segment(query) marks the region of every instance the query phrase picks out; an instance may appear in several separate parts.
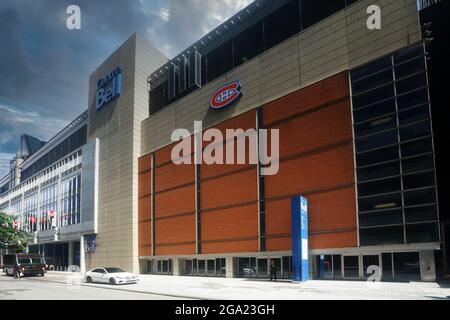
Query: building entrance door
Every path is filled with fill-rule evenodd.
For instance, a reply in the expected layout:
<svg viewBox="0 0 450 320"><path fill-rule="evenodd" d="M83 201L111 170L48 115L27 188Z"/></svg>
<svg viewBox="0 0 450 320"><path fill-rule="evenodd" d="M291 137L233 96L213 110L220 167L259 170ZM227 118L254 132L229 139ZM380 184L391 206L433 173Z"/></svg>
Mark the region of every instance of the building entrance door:
<svg viewBox="0 0 450 320"><path fill-rule="evenodd" d="M343 276L345 280L356 280L360 279L360 269L359 256L343 256L343 269L344 273Z"/></svg>
<svg viewBox="0 0 450 320"><path fill-rule="evenodd" d="M269 275L268 263L268 259L266 258L258 258L257 263L257 274L258 278L267 278Z"/></svg>
<svg viewBox="0 0 450 320"><path fill-rule="evenodd" d="M382 274L381 269L381 260L380 255L375 254L373 255L364 255L363 258L363 279L367 280L369 277L376 276L381 277Z"/></svg>
<svg viewBox="0 0 450 320"><path fill-rule="evenodd" d="M268 267L270 272L270 267L272 263L273 260L275 263L276 268L277 272L277 278L280 279L282 278L282 259L281 257L279 258L270 258L269 263L270 263ZM270 274L269 275L270 277Z"/></svg>

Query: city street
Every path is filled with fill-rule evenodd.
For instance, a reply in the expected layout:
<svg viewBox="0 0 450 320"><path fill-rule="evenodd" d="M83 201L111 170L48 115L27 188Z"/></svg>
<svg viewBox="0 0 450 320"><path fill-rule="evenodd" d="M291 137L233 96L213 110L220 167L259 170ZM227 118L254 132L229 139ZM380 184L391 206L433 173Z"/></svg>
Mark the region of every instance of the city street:
<svg viewBox="0 0 450 320"><path fill-rule="evenodd" d="M0 300L170 300L178 298L142 293L137 293L128 291L110 290L107 285L105 288L99 287L77 286L73 284L65 283L65 279L70 279L70 277L64 276L51 275L44 278L35 278L29 277L18 279L14 279L0 274Z"/></svg>
<svg viewBox="0 0 450 320"><path fill-rule="evenodd" d="M81 275L53 272L48 274L43 278L23 278L19 280L0 275L0 300L10 299L77 300L161 300L184 299L237 300L259 299L264 300L311 300L315 299L328 300L422 300L450 300L450 284L443 284L418 282L414 283L377 283L338 281L312 281L302 284L294 284L290 282L272 282L265 280L181 277L141 275L139 285L113 286L105 284L89 284L78 281Z"/></svg>

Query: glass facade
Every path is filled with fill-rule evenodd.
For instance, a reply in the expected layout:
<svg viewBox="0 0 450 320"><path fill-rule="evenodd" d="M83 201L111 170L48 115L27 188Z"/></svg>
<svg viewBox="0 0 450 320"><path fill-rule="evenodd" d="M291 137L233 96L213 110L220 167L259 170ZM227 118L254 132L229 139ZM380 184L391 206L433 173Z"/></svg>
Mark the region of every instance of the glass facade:
<svg viewBox="0 0 450 320"><path fill-rule="evenodd" d="M9 189L9 182L0 187L0 195L8 191Z"/></svg>
<svg viewBox="0 0 450 320"><path fill-rule="evenodd" d="M43 231L51 229L56 221L56 216L57 208L57 185L54 185L41 190L41 203L39 225L39 230Z"/></svg>
<svg viewBox="0 0 450 320"><path fill-rule="evenodd" d="M24 198L24 209L22 225L23 230L27 231L29 234L38 230L38 195L39 194L35 193Z"/></svg>
<svg viewBox="0 0 450 320"><path fill-rule="evenodd" d="M194 52L190 52L190 56L174 60L165 75L152 83L150 93L150 116L205 84L214 80L304 30L334 14L357 1L358 0L284 0L282 1L260 1L259 12L254 13L247 21L241 21L237 24L233 23L226 34L222 35L215 40ZM209 38L217 35L213 33Z"/></svg>
<svg viewBox="0 0 450 320"><path fill-rule="evenodd" d="M238 258L238 276L242 278L259 278L266 279L270 278L269 269L270 263L274 262L276 267L278 279L292 279L292 260L291 256L283 256L285 257L271 258L263 257L259 258L255 257L246 257Z"/></svg>
<svg viewBox="0 0 450 320"><path fill-rule="evenodd" d="M81 128L42 157L22 172L21 179L22 182L33 176L48 167L80 148L87 142L87 125Z"/></svg>
<svg viewBox="0 0 450 320"><path fill-rule="evenodd" d="M190 276L197 276L218 277L226 277L226 258L216 258L214 259L194 259L185 261L185 275Z"/></svg>
<svg viewBox="0 0 450 320"><path fill-rule="evenodd" d="M81 210L80 206L81 194L81 175L79 174L68 179L62 182L61 207L60 226L66 226L80 223L80 216Z"/></svg>
<svg viewBox="0 0 450 320"><path fill-rule="evenodd" d="M420 44L385 57L351 71L351 82L352 90L357 179L360 244L364 246L371 245L398 244L439 241L438 215L433 142L429 101L426 62L424 46Z"/></svg>

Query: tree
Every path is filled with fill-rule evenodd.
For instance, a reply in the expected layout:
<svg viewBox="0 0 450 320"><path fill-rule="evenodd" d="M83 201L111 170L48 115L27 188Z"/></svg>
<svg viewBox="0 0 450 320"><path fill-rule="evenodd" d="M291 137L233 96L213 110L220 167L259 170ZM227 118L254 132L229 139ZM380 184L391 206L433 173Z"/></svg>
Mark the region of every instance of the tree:
<svg viewBox="0 0 450 320"><path fill-rule="evenodd" d="M25 250L25 246L27 242L28 234L25 232L14 228L13 223L13 218L5 213L0 213L0 250L2 251L6 249L11 246L15 246L22 250Z"/></svg>

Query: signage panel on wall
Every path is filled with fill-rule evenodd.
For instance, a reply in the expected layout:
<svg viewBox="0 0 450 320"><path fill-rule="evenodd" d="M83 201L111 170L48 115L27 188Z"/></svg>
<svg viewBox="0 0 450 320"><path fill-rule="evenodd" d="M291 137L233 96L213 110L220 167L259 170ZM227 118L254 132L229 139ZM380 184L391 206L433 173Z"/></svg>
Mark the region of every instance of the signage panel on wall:
<svg viewBox="0 0 450 320"><path fill-rule="evenodd" d="M217 110L219 109L223 109L231 105L236 102L242 97L241 86L240 81L235 81L224 86L214 93L210 100L210 108Z"/></svg>
<svg viewBox="0 0 450 320"><path fill-rule="evenodd" d="M303 282L309 280L309 248L308 225L308 200L302 196L296 196L292 198L292 254L293 280Z"/></svg>
<svg viewBox="0 0 450 320"><path fill-rule="evenodd" d="M96 109L99 110L104 107L104 105L108 103L121 95L122 83L122 70L119 66L115 70L110 73L104 78L100 79L97 83L96 102Z"/></svg>
<svg viewBox="0 0 450 320"><path fill-rule="evenodd" d="M84 240L85 250L86 253L95 253L96 249L96 235L86 235L88 236L84 236Z"/></svg>

